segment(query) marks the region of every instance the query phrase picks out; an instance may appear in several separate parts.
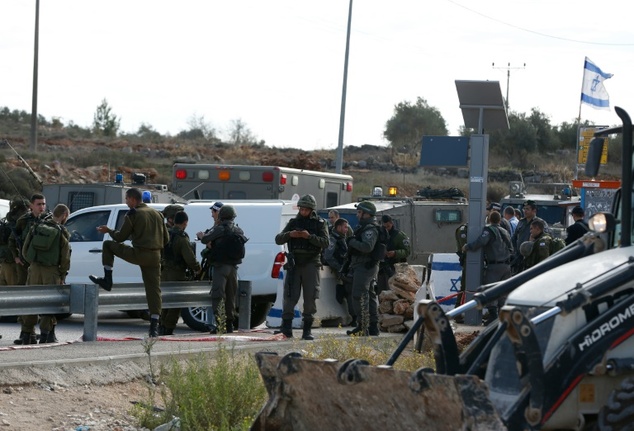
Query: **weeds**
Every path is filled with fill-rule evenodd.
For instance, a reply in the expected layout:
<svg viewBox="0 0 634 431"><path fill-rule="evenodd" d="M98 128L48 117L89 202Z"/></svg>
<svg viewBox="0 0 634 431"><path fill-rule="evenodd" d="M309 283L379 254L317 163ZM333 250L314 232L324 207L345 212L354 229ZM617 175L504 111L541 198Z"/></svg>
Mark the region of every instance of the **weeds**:
<svg viewBox="0 0 634 431"><path fill-rule="evenodd" d="M266 391L261 379L256 365L252 358L246 355L239 355L233 350L220 345L213 359L201 354L192 359L182 362L175 359L161 367L161 394L165 407L163 411L157 412L151 407L155 405L155 401L152 397L147 404L138 404L133 413L139 420L141 425L151 429L160 424L169 422L175 417L179 417L182 431L201 431L235 431L248 430L266 399ZM156 390L152 390L150 396L156 396Z"/></svg>

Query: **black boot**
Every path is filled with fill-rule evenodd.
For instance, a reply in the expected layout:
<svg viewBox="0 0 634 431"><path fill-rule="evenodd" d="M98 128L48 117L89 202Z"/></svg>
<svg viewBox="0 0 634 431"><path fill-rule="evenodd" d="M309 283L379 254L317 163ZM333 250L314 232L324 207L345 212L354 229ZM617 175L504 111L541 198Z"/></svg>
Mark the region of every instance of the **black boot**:
<svg viewBox="0 0 634 431"><path fill-rule="evenodd" d="M47 343L57 343L59 342L57 338L56 337L55 330L55 326L53 326L53 328L49 332L47 338ZM40 343L42 338L42 336L40 339Z"/></svg>
<svg viewBox="0 0 634 431"><path fill-rule="evenodd" d="M302 339L311 341L314 340L314 336L311 334L311 330L313 322L313 319L304 319L303 324L303 328Z"/></svg>
<svg viewBox="0 0 634 431"><path fill-rule="evenodd" d="M351 327L355 328L354 327L358 326L357 317L355 316L351 316L351 320L350 322L347 326Z"/></svg>
<svg viewBox="0 0 634 431"><path fill-rule="evenodd" d="M159 324L158 319L154 318L150 320L149 337L153 338L158 337L158 328Z"/></svg>
<svg viewBox="0 0 634 431"><path fill-rule="evenodd" d="M89 277L91 281L107 291L111 291L112 287L112 270L104 269L104 277L102 278L91 275Z"/></svg>
<svg viewBox="0 0 634 431"><path fill-rule="evenodd" d="M34 333L25 332L21 332L20 335L20 339L14 341L15 344L24 345L37 344L37 339Z"/></svg>
<svg viewBox="0 0 634 431"><path fill-rule="evenodd" d="M380 334L380 330L377 322L373 323L370 323L369 327L368 332L370 336L379 336Z"/></svg>
<svg viewBox="0 0 634 431"><path fill-rule="evenodd" d="M280 330L276 331L273 332L276 334L280 334L280 333L284 335L288 338L292 338L293 337L292 328L292 319L282 319L282 324Z"/></svg>
<svg viewBox="0 0 634 431"><path fill-rule="evenodd" d="M158 335L166 335L166 329L164 325L159 325L158 328Z"/></svg>
<svg viewBox="0 0 634 431"><path fill-rule="evenodd" d="M226 323L226 334L233 333L234 329L234 326L232 321L228 320Z"/></svg>

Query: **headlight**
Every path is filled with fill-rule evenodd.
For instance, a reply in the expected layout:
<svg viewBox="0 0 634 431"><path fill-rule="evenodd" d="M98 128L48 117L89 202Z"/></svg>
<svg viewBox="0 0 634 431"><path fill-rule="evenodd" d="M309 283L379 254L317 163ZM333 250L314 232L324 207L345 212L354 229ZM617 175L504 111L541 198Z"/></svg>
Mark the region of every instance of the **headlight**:
<svg viewBox="0 0 634 431"><path fill-rule="evenodd" d="M601 234L602 233L613 231L616 225L615 219L613 215L609 213L597 213L590 218L588 224L591 231Z"/></svg>

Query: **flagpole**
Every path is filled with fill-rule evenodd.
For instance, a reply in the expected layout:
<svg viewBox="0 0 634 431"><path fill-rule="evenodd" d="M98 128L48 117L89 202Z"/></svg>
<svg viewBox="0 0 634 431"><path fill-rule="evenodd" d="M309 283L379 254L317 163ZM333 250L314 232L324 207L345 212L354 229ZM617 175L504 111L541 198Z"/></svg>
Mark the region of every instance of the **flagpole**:
<svg viewBox="0 0 634 431"><path fill-rule="evenodd" d="M585 76L585 58L584 60L584 71L582 77L582 87L580 91L579 110L577 120L577 134L576 149L575 168L575 172L574 179L576 180L578 179L579 161L579 154L580 132L581 119L582 99L584 86Z"/></svg>

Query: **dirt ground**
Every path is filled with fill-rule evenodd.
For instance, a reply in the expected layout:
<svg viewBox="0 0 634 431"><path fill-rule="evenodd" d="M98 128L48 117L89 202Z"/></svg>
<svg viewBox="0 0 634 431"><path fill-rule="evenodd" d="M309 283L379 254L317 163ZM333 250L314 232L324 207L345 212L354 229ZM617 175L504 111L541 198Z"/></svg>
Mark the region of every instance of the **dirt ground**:
<svg viewBox="0 0 634 431"><path fill-rule="evenodd" d="M68 430L95 431L136 431L145 429L135 427L136 420L130 413L134 401L144 401L148 399L148 391L145 382L137 380L133 382L98 385L64 386L60 385L14 386L3 386L0 391L0 429L21 430L39 430L64 431Z"/></svg>

